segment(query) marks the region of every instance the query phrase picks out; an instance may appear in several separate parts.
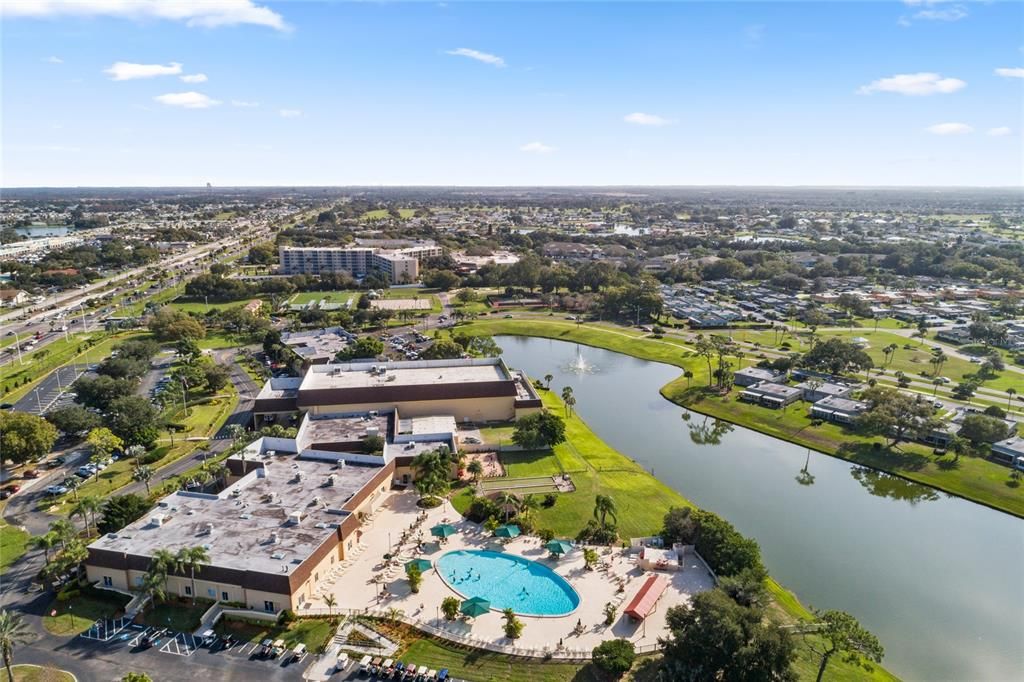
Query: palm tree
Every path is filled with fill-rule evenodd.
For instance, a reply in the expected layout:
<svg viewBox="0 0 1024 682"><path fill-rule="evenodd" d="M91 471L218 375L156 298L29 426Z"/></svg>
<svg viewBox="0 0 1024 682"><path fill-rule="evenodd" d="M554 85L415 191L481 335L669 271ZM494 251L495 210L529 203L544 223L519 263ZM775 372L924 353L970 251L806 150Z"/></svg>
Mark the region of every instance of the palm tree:
<svg viewBox="0 0 1024 682"><path fill-rule="evenodd" d="M551 382L554 378L552 374L546 374L544 377L545 385L546 383L546 387L549 391Z"/></svg>
<svg viewBox="0 0 1024 682"><path fill-rule="evenodd" d="M57 533L53 531L49 531L43 535L32 537L30 541L32 548L44 551L44 560L47 567L50 563L49 551L57 547L62 543L61 539Z"/></svg>
<svg viewBox="0 0 1024 682"><path fill-rule="evenodd" d="M565 403L571 415L574 411L574 407L576 403L575 395L571 394L566 398Z"/></svg>
<svg viewBox="0 0 1024 682"><path fill-rule="evenodd" d="M179 573L183 573L187 570L190 575L192 603L195 604L196 596L195 573L201 570L201 565L210 561L210 557L206 549L201 546L194 546L189 548L181 548L175 556L175 570Z"/></svg>
<svg viewBox="0 0 1024 682"><path fill-rule="evenodd" d="M90 497L83 497L73 509L70 514L80 516L85 524L87 534L91 532L91 528L95 525L95 514L100 510L102 505L97 498L89 496Z"/></svg>
<svg viewBox="0 0 1024 682"><path fill-rule="evenodd" d="M386 617L389 621L393 623L397 623L404 615L404 611L392 606L387 609L386 613Z"/></svg>
<svg viewBox="0 0 1024 682"><path fill-rule="evenodd" d="M599 559L598 553L593 548L584 548L583 555L586 570L591 570L598 561Z"/></svg>
<svg viewBox="0 0 1024 682"><path fill-rule="evenodd" d="M147 496L150 494L150 481L154 475L151 467L144 465L138 465L133 469L132 474L133 480L143 482L146 488Z"/></svg>
<svg viewBox="0 0 1024 682"><path fill-rule="evenodd" d="M484 472L483 466L479 460L475 459L469 463L466 470L472 475L474 482L478 482L482 476Z"/></svg>
<svg viewBox="0 0 1024 682"><path fill-rule="evenodd" d="M153 603L159 600L164 600L166 596L165 582L166 576L159 573L150 572L143 576L141 590L146 597Z"/></svg>
<svg viewBox="0 0 1024 682"><path fill-rule="evenodd" d="M66 519L60 519L51 523L49 527L50 531L56 533L62 549L66 547L67 541L77 536L77 530L71 522Z"/></svg>
<svg viewBox="0 0 1024 682"><path fill-rule="evenodd" d="M616 506L611 497L600 494L595 497L594 517L599 520L602 526L606 526L606 518L609 516L617 523Z"/></svg>
<svg viewBox="0 0 1024 682"><path fill-rule="evenodd" d="M1013 396L1017 395L1017 390L1011 387L1006 390L1008 396L1007 403L1007 410L1011 410L1011 403Z"/></svg>
<svg viewBox="0 0 1024 682"><path fill-rule="evenodd" d="M931 381L934 387L933 392L933 397L937 396L937 391L938 387L944 383L940 378L936 377Z"/></svg>
<svg viewBox="0 0 1024 682"><path fill-rule="evenodd" d="M227 434L235 445L246 433L246 429L241 425L236 423L228 426L227 429Z"/></svg>
<svg viewBox="0 0 1024 682"><path fill-rule="evenodd" d="M573 390L571 386L565 386L562 390L561 395L562 399L566 406L566 411L568 415L571 411L571 407L575 404L574 394L573 396Z"/></svg>
<svg viewBox="0 0 1024 682"><path fill-rule="evenodd" d="M525 495L520 504L520 515L527 519L532 518L534 513L540 509L542 505L537 495Z"/></svg>
<svg viewBox="0 0 1024 682"><path fill-rule="evenodd" d="M16 612L4 610L0 612L0 650L7 673L8 680L15 680L12 669L13 661L14 646L26 643L32 638L32 632L29 626L23 619L22 615Z"/></svg>
<svg viewBox="0 0 1024 682"><path fill-rule="evenodd" d="M162 585L162 591L166 593L169 574L174 568L178 557L168 549L157 549L151 557L148 574L159 577Z"/></svg>
<svg viewBox="0 0 1024 682"><path fill-rule="evenodd" d="M76 477L70 477L63 485L73 492L74 500L77 502L79 498L78 495L78 489L80 486L80 480Z"/></svg>
<svg viewBox="0 0 1024 682"><path fill-rule="evenodd" d="M141 445L132 445L125 449L124 453L126 457L134 459L138 465L141 459L146 453L145 447Z"/></svg>
<svg viewBox="0 0 1024 682"><path fill-rule="evenodd" d="M947 444L947 448L954 453L954 462L958 461L960 456L969 450L969 441L961 436L954 435Z"/></svg>
<svg viewBox="0 0 1024 682"><path fill-rule="evenodd" d="M337 606L337 599L332 593L324 597L324 604L328 607L329 611L329 616L333 616L333 608Z"/></svg>
<svg viewBox="0 0 1024 682"><path fill-rule="evenodd" d="M690 388L692 378L694 377L694 373L688 369L684 371L683 375L687 382L687 388Z"/></svg>
<svg viewBox="0 0 1024 682"><path fill-rule="evenodd" d="M503 490L499 494L497 499L498 503L503 509L506 524L508 522L510 515L510 510L518 509L520 501L518 497L513 493L507 490Z"/></svg>

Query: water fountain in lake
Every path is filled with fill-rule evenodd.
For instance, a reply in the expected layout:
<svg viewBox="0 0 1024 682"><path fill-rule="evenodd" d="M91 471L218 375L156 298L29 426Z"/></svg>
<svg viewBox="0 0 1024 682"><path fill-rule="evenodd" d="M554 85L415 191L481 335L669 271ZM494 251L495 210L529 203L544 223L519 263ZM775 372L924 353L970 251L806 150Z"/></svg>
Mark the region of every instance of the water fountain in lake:
<svg viewBox="0 0 1024 682"><path fill-rule="evenodd" d="M574 374L579 375L587 374L595 372L597 368L583 357L581 348L577 345L575 358L563 368L567 371Z"/></svg>

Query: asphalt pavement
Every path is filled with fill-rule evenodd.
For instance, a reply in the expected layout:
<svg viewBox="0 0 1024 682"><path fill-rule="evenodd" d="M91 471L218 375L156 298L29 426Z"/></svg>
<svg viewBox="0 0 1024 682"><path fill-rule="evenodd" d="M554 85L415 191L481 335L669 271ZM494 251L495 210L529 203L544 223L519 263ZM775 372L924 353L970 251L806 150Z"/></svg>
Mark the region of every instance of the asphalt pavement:
<svg viewBox="0 0 1024 682"><path fill-rule="evenodd" d="M14 404L13 410L38 415L46 412L57 402L60 397L88 368L85 364L63 366L53 371L46 377L31 391Z"/></svg>

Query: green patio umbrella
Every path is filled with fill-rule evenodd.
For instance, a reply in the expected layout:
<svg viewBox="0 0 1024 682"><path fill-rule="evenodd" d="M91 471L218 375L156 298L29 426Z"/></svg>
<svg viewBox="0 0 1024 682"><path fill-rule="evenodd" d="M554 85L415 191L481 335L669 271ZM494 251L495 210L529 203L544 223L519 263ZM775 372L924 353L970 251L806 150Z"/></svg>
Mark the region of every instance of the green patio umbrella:
<svg viewBox="0 0 1024 682"><path fill-rule="evenodd" d="M424 559L414 559L409 561L405 565L405 569L407 573L415 566L423 573L430 569L432 567L432 563L428 560Z"/></svg>
<svg viewBox="0 0 1024 682"><path fill-rule="evenodd" d="M455 527L449 524L440 524L431 528L430 532L433 537L446 538L457 533L457 531Z"/></svg>
<svg viewBox="0 0 1024 682"><path fill-rule="evenodd" d="M563 540L554 539L546 543L545 547L553 554L560 555L568 553L573 548L570 542Z"/></svg>
<svg viewBox="0 0 1024 682"><path fill-rule="evenodd" d="M475 618L490 611L490 602L482 597L473 597L462 602L460 609L461 613L467 616Z"/></svg>
<svg viewBox="0 0 1024 682"><path fill-rule="evenodd" d="M514 524L507 524L496 529L495 536L505 538L514 538L520 535L521 532L519 527Z"/></svg>

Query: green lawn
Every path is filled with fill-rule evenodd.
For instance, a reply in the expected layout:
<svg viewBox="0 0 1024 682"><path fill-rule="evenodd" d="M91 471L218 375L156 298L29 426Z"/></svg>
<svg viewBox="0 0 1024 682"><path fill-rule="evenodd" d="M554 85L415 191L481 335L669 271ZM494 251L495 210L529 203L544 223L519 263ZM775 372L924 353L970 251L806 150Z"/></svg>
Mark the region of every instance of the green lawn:
<svg viewBox="0 0 1024 682"><path fill-rule="evenodd" d="M14 682L75 682L76 678L71 673L51 667L44 667L25 664L13 665L12 667L14 678ZM9 678L6 669L0 668L0 682L8 682Z"/></svg>
<svg viewBox="0 0 1024 682"><path fill-rule="evenodd" d="M387 209L376 209L365 212L361 217L364 220L379 220L388 218L389 214ZM412 217L415 213L415 209L399 208L398 211L400 215L401 219L407 219Z"/></svg>
<svg viewBox="0 0 1024 682"><path fill-rule="evenodd" d="M19 527L12 526L0 521L0 576L6 573L10 566L20 559L26 553L30 535Z"/></svg>
<svg viewBox="0 0 1024 682"><path fill-rule="evenodd" d="M251 343L251 340L241 336L218 331L209 333L204 338L197 341L197 345L204 350L215 350L238 347Z"/></svg>
<svg viewBox="0 0 1024 682"><path fill-rule="evenodd" d="M313 302L324 301L328 303L345 305L350 298L354 308L360 297L367 292L363 290L326 290L322 291L301 292L296 294L287 302L291 305L303 305ZM430 298L433 310L437 311L441 309L439 300L436 294L436 290L411 287L407 288L393 288L381 290L382 298L397 300L418 298L423 299Z"/></svg>
<svg viewBox="0 0 1024 682"><path fill-rule="evenodd" d="M208 311L219 310L225 310L244 306L254 298L247 298L236 301L216 303L212 302L208 305L202 301L184 301L174 300L169 303L168 307L190 313L205 315Z"/></svg>
<svg viewBox="0 0 1024 682"><path fill-rule="evenodd" d="M43 621L44 627L50 634L61 636L73 636L85 631L97 620L103 618L111 618L121 611L130 600L128 596L119 593L88 588L84 588L80 595L66 602L55 599L47 608ZM49 615L56 610L56 615Z"/></svg>
<svg viewBox="0 0 1024 682"><path fill-rule="evenodd" d="M403 661L437 670L447 668L451 676L476 681L533 682L580 682L598 679L586 672L578 665L551 661L545 662L539 659L525 660L482 650L470 650L460 649L433 639L416 639L406 646L396 655Z"/></svg>
<svg viewBox="0 0 1024 682"><path fill-rule="evenodd" d="M271 621L261 622L255 619L244 621L225 616L216 624L215 631L219 634L229 634L253 642L260 642L266 639L283 639L287 648L291 649L301 641L309 651L316 652L328 642L336 630L339 623L339 618L317 618L299 619L286 628L282 627Z"/></svg>
<svg viewBox="0 0 1024 682"><path fill-rule="evenodd" d="M185 632L191 632L200 626L203 614L211 607L211 602L199 601L195 604L188 601L183 600L158 603L146 609L141 618L142 624L159 627L169 627L175 630Z"/></svg>
<svg viewBox="0 0 1024 682"><path fill-rule="evenodd" d="M556 475L562 473L558 460L552 454L550 450L546 451L529 451L515 452L505 451L500 453L499 458L506 470L507 476L511 478L520 478Z"/></svg>
<svg viewBox="0 0 1024 682"><path fill-rule="evenodd" d="M506 425L486 426L479 429L482 439L485 443L494 445L503 444L507 445L510 444L514 427L510 424Z"/></svg>

